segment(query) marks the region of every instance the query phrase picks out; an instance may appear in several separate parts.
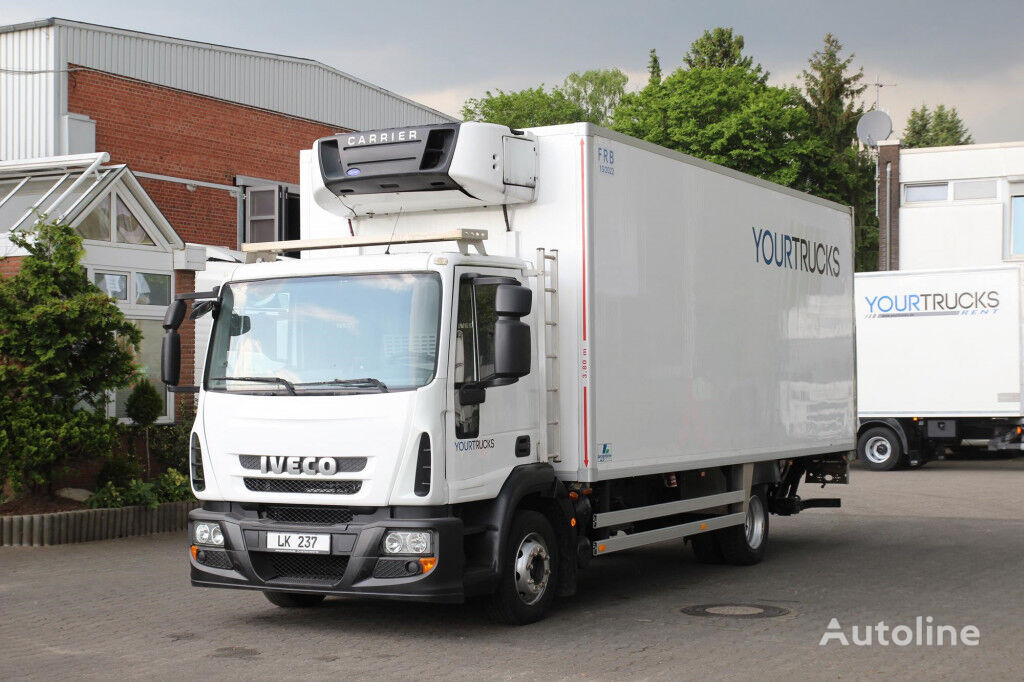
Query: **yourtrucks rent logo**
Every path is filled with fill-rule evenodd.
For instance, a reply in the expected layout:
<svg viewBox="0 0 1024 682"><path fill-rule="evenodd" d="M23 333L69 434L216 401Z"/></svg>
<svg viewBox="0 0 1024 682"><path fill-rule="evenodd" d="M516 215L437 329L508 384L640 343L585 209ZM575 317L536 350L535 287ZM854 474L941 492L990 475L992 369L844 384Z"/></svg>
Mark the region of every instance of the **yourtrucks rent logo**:
<svg viewBox="0 0 1024 682"><path fill-rule="evenodd" d="M818 242L793 235L779 233L766 228L752 227L752 231L755 250L755 261L770 266L834 277L839 277L841 270L839 258L840 251L837 246L822 242Z"/></svg>
<svg viewBox="0 0 1024 682"><path fill-rule="evenodd" d="M866 318L966 315L990 315L998 312L1000 303L999 292L994 290L965 291L914 293L865 296L864 300L868 307Z"/></svg>

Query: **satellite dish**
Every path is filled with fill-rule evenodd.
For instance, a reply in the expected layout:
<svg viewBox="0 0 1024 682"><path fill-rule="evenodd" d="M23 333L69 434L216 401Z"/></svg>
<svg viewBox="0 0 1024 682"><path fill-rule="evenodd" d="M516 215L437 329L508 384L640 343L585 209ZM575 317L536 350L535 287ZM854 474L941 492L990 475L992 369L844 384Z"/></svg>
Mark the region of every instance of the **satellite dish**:
<svg viewBox="0 0 1024 682"><path fill-rule="evenodd" d="M868 112L862 116L858 122L856 130L858 139L861 143L867 147L876 147L879 142L887 139L893 130L891 118L883 111L875 109Z"/></svg>

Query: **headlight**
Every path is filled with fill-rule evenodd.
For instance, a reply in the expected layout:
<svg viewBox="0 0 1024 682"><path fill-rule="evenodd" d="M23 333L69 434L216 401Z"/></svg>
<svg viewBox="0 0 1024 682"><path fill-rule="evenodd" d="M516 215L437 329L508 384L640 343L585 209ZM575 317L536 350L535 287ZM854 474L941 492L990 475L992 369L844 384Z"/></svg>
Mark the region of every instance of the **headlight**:
<svg viewBox="0 0 1024 682"><path fill-rule="evenodd" d="M388 554L431 554L431 533L426 531L388 531L385 536L383 544L384 552Z"/></svg>
<svg viewBox="0 0 1024 682"><path fill-rule="evenodd" d="M193 537L196 544L219 546L224 546L224 538L222 530L218 523L214 522L200 522L195 525Z"/></svg>

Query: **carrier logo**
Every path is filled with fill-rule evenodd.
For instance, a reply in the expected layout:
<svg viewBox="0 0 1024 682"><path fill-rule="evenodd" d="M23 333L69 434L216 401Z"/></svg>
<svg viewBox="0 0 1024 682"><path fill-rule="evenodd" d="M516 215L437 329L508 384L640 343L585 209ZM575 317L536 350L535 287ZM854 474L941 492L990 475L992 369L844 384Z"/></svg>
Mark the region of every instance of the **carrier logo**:
<svg viewBox="0 0 1024 682"><path fill-rule="evenodd" d="M773 266L834 277L840 276L839 248L834 245L809 240L801 237L780 233L764 228L751 227L755 250L755 262L760 262L767 266Z"/></svg>
<svg viewBox="0 0 1024 682"><path fill-rule="evenodd" d="M970 291L880 295L872 297L865 295L864 300L868 307L867 318L958 315L988 315L998 312L1000 303L999 292L992 290L985 291Z"/></svg>
<svg viewBox="0 0 1024 682"><path fill-rule="evenodd" d="M495 443L493 438L489 439L469 440L460 440L455 442L456 451L473 451L478 450L493 449Z"/></svg>
<svg viewBox="0 0 1024 682"><path fill-rule="evenodd" d="M297 475L301 474L312 475L332 475L337 473L337 463L334 457L319 457L309 456L305 457L291 456L265 456L260 456L260 472L267 473Z"/></svg>
<svg viewBox="0 0 1024 682"><path fill-rule="evenodd" d="M396 131L349 135L346 140L347 146L353 146L413 141L418 139L417 130L402 130Z"/></svg>

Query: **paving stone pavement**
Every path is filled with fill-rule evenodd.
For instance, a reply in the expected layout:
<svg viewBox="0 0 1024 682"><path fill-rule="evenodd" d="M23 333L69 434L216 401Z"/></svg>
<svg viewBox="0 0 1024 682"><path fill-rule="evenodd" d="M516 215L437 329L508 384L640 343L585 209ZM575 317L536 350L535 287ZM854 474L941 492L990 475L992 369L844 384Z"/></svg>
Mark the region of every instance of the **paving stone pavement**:
<svg viewBox="0 0 1024 682"><path fill-rule="evenodd" d="M252 592L190 588L184 535L172 534L57 547L0 549L0 679L152 679L169 680L316 679L445 680L629 679L1024 679L1024 460L934 462L921 470L884 473L855 470L841 510L812 510L793 518L772 517L770 553L761 565L745 568L698 565L677 542L597 559L581 577L579 596L561 601L546 621L520 629L490 625L476 605L443 606L334 599L313 610L280 610ZM818 646L829 620L835 616L848 636L852 625L913 625L916 616L932 616L934 624L976 625L981 643L974 647ZM787 615L762 619L702 618L681 613L682 606L711 603L753 603L782 607Z"/></svg>

